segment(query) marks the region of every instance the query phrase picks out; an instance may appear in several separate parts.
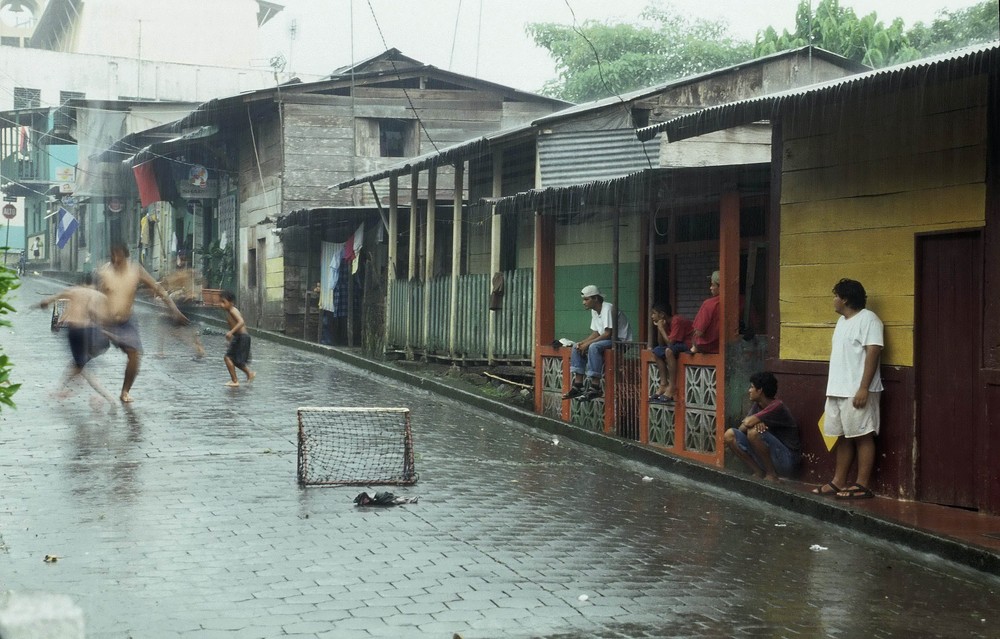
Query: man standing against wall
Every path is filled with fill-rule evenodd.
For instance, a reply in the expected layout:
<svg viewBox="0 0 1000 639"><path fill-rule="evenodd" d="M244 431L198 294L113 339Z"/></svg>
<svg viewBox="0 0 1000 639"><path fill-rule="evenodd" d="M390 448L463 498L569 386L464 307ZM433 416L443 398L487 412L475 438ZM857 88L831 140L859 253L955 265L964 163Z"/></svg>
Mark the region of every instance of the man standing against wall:
<svg viewBox="0 0 1000 639"><path fill-rule="evenodd" d="M830 437L837 437L835 474L830 482L813 490L814 494L833 495L838 499L860 499L874 497L869 487L875 460L875 437L879 431L880 419L879 404L883 387L879 371L880 357L884 344L882 323L875 313L866 309L866 291L859 281L842 279L834 287L834 310L840 315L833 335L826 398L824 433ZM856 458L857 478L853 484L847 484L847 474Z"/></svg>

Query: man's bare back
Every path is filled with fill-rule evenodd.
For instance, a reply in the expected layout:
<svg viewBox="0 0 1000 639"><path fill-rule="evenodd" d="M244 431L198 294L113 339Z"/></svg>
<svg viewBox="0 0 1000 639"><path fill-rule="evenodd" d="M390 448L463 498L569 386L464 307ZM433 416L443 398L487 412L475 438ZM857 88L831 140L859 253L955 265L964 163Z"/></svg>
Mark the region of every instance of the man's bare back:
<svg viewBox="0 0 1000 639"><path fill-rule="evenodd" d="M73 327L85 327L97 324L103 324L107 317L107 297L96 289L85 286L75 286L67 289L43 302L43 308L56 299L67 299L68 302L60 318L61 324Z"/></svg>

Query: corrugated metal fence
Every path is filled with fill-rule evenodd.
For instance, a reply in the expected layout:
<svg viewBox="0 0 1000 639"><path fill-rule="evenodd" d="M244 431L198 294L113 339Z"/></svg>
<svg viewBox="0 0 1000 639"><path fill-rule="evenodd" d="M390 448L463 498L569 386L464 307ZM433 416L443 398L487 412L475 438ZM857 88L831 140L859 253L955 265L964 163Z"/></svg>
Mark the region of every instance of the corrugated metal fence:
<svg viewBox="0 0 1000 639"><path fill-rule="evenodd" d="M490 313L495 313L495 333L492 356L494 360L515 361L531 361L533 338L533 268L503 272L504 286L500 310L490 311L491 279L487 274L464 275L459 277L454 354L450 350L451 277L438 277L428 283L395 279L391 284L391 307L389 311L387 348L433 356L469 360L489 360L488 326ZM423 304L425 294L429 299L429 317L425 333Z"/></svg>

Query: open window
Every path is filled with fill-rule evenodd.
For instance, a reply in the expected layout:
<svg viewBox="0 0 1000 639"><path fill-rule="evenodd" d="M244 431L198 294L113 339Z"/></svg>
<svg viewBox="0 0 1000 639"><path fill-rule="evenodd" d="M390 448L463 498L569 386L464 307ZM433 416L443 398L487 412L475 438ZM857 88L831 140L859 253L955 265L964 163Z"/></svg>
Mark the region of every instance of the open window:
<svg viewBox="0 0 1000 639"><path fill-rule="evenodd" d="M391 118L359 118L357 126L357 152L359 156L370 157L411 157L417 155L418 150L415 120L411 120Z"/></svg>

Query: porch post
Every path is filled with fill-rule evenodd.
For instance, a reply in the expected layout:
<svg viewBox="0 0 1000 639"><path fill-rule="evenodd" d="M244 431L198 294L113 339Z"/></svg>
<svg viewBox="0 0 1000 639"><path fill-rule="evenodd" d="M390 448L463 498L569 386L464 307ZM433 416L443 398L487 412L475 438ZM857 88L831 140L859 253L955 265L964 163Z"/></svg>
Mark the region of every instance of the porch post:
<svg viewBox="0 0 1000 639"><path fill-rule="evenodd" d="M538 346L551 344L555 339L554 300L555 270L555 254L554 241L555 229L554 216L544 214L540 211L536 211L534 221L535 230L534 263L534 340L532 358L535 369L535 412L540 414L543 410L543 403L544 373L541 359L538 355Z"/></svg>
<svg viewBox="0 0 1000 639"><path fill-rule="evenodd" d="M458 293L461 268L462 210L464 195L464 162L460 160L454 166L455 177L453 203L452 259L451 260L451 293L450 297L448 333L449 337L449 353L453 360L456 356L456 337L458 317Z"/></svg>
<svg viewBox="0 0 1000 639"><path fill-rule="evenodd" d="M725 353L726 344L733 339L738 329L739 300L740 228L740 198L738 192L726 192L721 196L720 207L720 284L721 288L720 299L720 353Z"/></svg>
<svg viewBox="0 0 1000 639"><path fill-rule="evenodd" d="M502 222L501 217L496 214L496 208L494 204L491 213L491 247L489 283L493 277L500 272L500 261ZM496 150L493 155L493 170L492 197L497 198L502 197L502 184L503 150ZM488 317L487 353L489 365L493 363L496 344L496 312L489 312Z"/></svg>
<svg viewBox="0 0 1000 639"><path fill-rule="evenodd" d="M409 281L419 280L417 252L418 245L419 225L418 195L419 185L419 173L415 168L411 172L410 201L410 225L409 234L408 277Z"/></svg>
<svg viewBox="0 0 1000 639"><path fill-rule="evenodd" d="M437 169L432 166L428 170L425 248L425 254L422 317L423 315L423 344L426 354L429 350L431 330L430 326L431 308L431 288L434 269L435 251L436 195L436 185Z"/></svg>
<svg viewBox="0 0 1000 639"><path fill-rule="evenodd" d="M398 251L398 176L394 174L389 177L388 245L388 251L386 275L386 292L384 318L384 349L389 343L392 312L392 298L393 286L396 278Z"/></svg>
<svg viewBox="0 0 1000 639"><path fill-rule="evenodd" d="M418 197L419 179L419 171L411 168L410 207L410 221L408 250L408 270L407 274L409 295L406 312L406 351L408 360L413 358L413 330L414 298L416 286L420 276L417 271L417 239L419 227Z"/></svg>
<svg viewBox="0 0 1000 639"><path fill-rule="evenodd" d="M722 194L720 201L720 314L719 370L716 371L716 445L718 464L724 465L724 444L723 437L726 421L726 363L729 343L734 340L738 329L739 299L740 229L740 196L738 191L727 191Z"/></svg>

